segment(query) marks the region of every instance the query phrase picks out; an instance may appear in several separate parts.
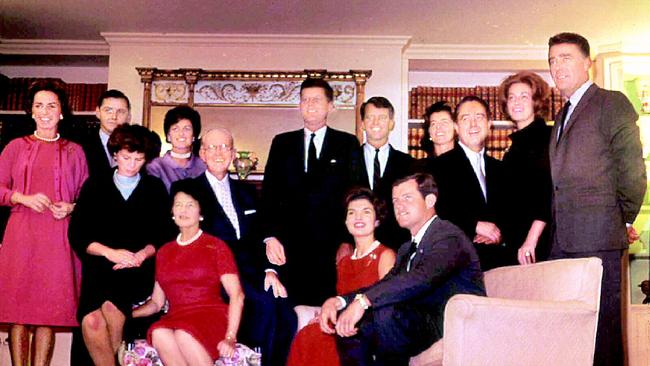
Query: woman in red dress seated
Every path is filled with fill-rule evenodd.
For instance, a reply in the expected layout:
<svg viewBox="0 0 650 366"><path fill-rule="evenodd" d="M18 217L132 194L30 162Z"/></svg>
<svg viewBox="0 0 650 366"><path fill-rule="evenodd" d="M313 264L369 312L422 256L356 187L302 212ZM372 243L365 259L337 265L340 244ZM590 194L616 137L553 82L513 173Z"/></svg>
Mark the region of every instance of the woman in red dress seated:
<svg viewBox="0 0 650 366"><path fill-rule="evenodd" d="M375 240L374 231L386 214L384 203L367 188L355 188L350 191L345 198L346 214L346 227L354 239L355 249L351 256L343 258L337 265L337 293L342 294L352 292L360 288L369 286L385 276L394 265L395 259L395 253ZM299 366L303 365L318 366L332 366L339 365L339 360L334 335L327 334L322 331L319 322L319 317L316 317L296 335L290 351L288 366Z"/></svg>
<svg viewBox="0 0 650 366"><path fill-rule="evenodd" d="M234 354L237 333L242 313L244 297L233 255L227 245L221 240L202 232L198 226L201 219L199 200L200 192L190 184L180 184L174 187L173 218L181 231L175 241L166 244L159 250L156 260L156 281L151 300L133 312L133 317L146 316L160 311L167 299L169 303L169 312L149 328L148 339L158 351L161 359L165 365L212 365L219 356L230 357ZM221 296L222 286L229 298L229 304L225 303Z"/></svg>

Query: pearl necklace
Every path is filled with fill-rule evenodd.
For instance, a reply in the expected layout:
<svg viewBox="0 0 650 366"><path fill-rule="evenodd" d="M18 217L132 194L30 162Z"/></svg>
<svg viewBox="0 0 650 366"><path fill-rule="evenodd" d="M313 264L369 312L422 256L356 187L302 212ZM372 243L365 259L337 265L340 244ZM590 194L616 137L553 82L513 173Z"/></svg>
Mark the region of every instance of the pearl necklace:
<svg viewBox="0 0 650 366"><path fill-rule="evenodd" d="M125 189L129 189L133 188L138 184L140 179L140 175L138 173L138 176L136 180L132 183L126 183L126 184L119 181L117 170L115 170L113 176L114 183L119 187L117 188Z"/></svg>
<svg viewBox="0 0 650 366"><path fill-rule="evenodd" d="M171 157L178 159L189 159L191 156L191 152L183 153L179 153L173 151L173 149L170 153Z"/></svg>
<svg viewBox="0 0 650 366"><path fill-rule="evenodd" d="M46 142L54 142L60 139L60 134L58 133L57 132L56 137L52 138L47 138L39 136L36 130L35 130L33 134L36 139Z"/></svg>
<svg viewBox="0 0 650 366"><path fill-rule="evenodd" d="M365 257L376 249L380 244L381 243L377 240L373 241L370 246L366 252L361 255L357 256L357 251L356 247L351 257L352 260L356 260L361 259Z"/></svg>
<svg viewBox="0 0 650 366"><path fill-rule="evenodd" d="M190 244L197 240L201 235L203 232L200 228L197 233L190 238L188 240L184 241L181 240L181 235L183 234L179 234L177 237L177 243L181 246L185 246Z"/></svg>

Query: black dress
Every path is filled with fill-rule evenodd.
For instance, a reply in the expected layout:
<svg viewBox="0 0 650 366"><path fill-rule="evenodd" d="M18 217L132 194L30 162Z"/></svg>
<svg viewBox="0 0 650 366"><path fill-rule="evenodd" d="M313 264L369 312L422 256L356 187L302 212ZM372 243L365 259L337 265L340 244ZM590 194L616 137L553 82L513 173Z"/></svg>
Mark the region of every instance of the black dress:
<svg viewBox="0 0 650 366"><path fill-rule="evenodd" d="M504 183L507 187L508 192L505 196L502 233L504 237L504 241L518 248L523 244L534 220L539 220L548 223L551 215L551 201L552 187L548 151L551 127L547 126L543 119L538 118L524 128L511 134L512 145L502 158L505 175ZM548 224L540 237L535 251L537 261L547 260L550 251L549 234L549 226Z"/></svg>
<svg viewBox="0 0 650 366"><path fill-rule="evenodd" d="M173 236L171 229L171 214L169 198L164 185L158 178L143 175L129 198L125 200L113 182L112 175L98 175L87 180L82 189L69 225L69 241L82 262L82 281L79 307L77 315L80 322L85 315L99 308L106 300L110 301L126 316L130 319L132 305L146 299L153 292L155 261L154 257L147 258L140 267L113 270L114 263L101 256L90 255L85 251L91 243L98 242L109 247L123 249L135 252L150 244L158 248Z"/></svg>

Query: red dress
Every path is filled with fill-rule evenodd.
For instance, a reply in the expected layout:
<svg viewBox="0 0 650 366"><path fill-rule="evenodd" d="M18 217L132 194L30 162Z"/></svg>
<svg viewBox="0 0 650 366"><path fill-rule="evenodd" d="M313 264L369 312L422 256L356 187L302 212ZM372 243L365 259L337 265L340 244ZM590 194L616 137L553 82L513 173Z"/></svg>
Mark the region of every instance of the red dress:
<svg viewBox="0 0 650 366"><path fill-rule="evenodd" d="M221 298L221 276L225 274L238 274L233 255L228 246L223 241L208 234L203 233L197 240L187 246L180 246L176 241L168 243L159 250L156 259L156 279L164 292L169 304L169 312L149 328L148 337L150 344L152 331L157 328L163 328L186 331L202 344L213 359L219 358L217 347L218 343L225 338L227 327L227 316L228 306Z"/></svg>
<svg viewBox="0 0 650 366"><path fill-rule="evenodd" d="M336 348L336 344L334 336L322 332L319 323L312 323L300 330L294 339L286 366L300 366L304 365L317 366L336 366L340 364ZM344 258L337 266L337 294L346 294L367 286L371 285L379 280L379 260L383 252L389 248L380 245L371 252L360 259Z"/></svg>

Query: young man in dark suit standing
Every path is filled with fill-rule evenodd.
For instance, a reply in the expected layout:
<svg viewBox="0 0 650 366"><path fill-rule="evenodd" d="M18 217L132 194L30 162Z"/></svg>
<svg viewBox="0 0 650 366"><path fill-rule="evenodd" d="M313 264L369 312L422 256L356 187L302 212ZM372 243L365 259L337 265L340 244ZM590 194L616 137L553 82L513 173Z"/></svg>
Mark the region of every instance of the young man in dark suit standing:
<svg viewBox="0 0 650 366"><path fill-rule="evenodd" d="M594 365L623 365L621 310L621 255L630 243L639 238L632 225L640 209L646 187L646 175L637 123L638 115L623 93L601 89L589 80L589 69L591 65L589 43L584 37L573 33L561 33L549 38L549 63L551 75L558 89L567 101L563 109L556 117L549 148L549 154L553 187L552 214L553 218L551 258L599 257L603 262L603 273Z"/></svg>
<svg viewBox="0 0 650 366"><path fill-rule="evenodd" d="M265 171L262 194L263 220L267 259L276 266L266 274L266 285L274 288L274 292L286 293L294 304L318 306L329 296L335 293L335 253L345 237L343 198L345 192L352 182L358 159L359 141L351 134L327 127L327 115L334 110L333 91L330 85L322 79L306 79L301 86L300 111L305 125L302 129L276 135L272 142Z"/></svg>
<svg viewBox="0 0 650 366"><path fill-rule="evenodd" d="M400 226L409 230L412 240L401 245L394 268L378 283L349 294L328 299L323 305L320 319L321 329L328 334L338 333L337 344L342 365L407 365L410 357L420 353L442 337L444 308L450 297L460 293L485 295L483 277L476 252L472 244L463 232L451 222L440 219L436 214L437 187L432 176L428 174L415 174L396 181L392 190L394 213Z"/></svg>
<svg viewBox="0 0 650 366"><path fill-rule="evenodd" d="M393 182L410 174L413 161L411 156L394 148L388 143L389 135L395 126L394 115L394 108L388 99L380 96L371 98L360 106L360 113L362 120L362 127L365 132L366 142L360 147L360 166L357 184L371 189L386 202L389 214L380 227L376 230L376 237L383 244L397 250L409 237L408 231L398 225L393 212L391 195Z"/></svg>
<svg viewBox="0 0 650 366"><path fill-rule="evenodd" d="M119 90L112 89L104 92L99 98L95 113L100 123L100 127L98 131L86 136L82 139L81 143L87 160L90 176L94 176L98 174L110 174L115 166L114 158L109 154L106 144L110 135L117 126L130 122L130 100Z"/></svg>
<svg viewBox="0 0 650 366"><path fill-rule="evenodd" d="M485 101L475 96L467 96L457 105L454 118L459 141L453 149L437 158L433 171L440 193L440 198L436 205L436 210L443 219L450 221L462 229L474 244L481 261L483 271L508 264L516 264L516 249L503 244L500 230L498 226L500 205L502 201L502 169L501 162L487 155L485 151L485 141L490 131L489 108Z"/></svg>

